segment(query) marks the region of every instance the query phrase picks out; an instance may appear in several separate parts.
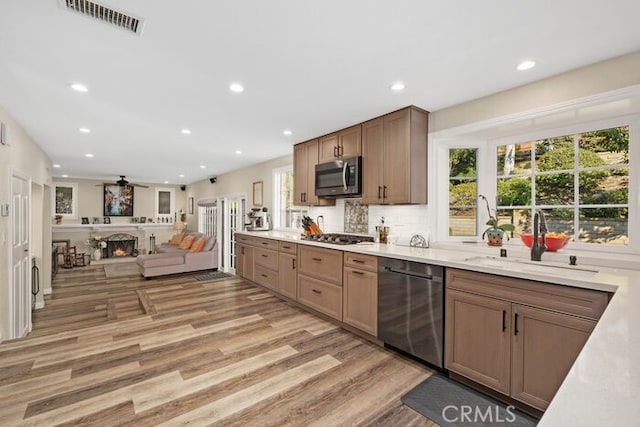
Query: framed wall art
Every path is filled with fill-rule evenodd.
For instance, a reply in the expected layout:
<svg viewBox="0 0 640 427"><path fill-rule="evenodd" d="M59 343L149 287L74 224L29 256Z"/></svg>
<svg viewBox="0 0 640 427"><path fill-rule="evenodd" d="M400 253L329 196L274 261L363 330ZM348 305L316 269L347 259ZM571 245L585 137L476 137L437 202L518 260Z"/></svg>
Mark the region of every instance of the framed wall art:
<svg viewBox="0 0 640 427"><path fill-rule="evenodd" d="M103 213L105 217L116 216L133 216L134 208L134 187L130 185L126 185L122 186L118 185L110 185L104 184L104 209Z"/></svg>
<svg viewBox="0 0 640 427"><path fill-rule="evenodd" d="M263 181L256 181L258 182L253 182L253 206L262 206L263 204Z"/></svg>
<svg viewBox="0 0 640 427"><path fill-rule="evenodd" d="M76 183L54 183L53 200L52 204L54 212L53 211L53 216L58 216L59 214L62 218L71 219L75 219L78 217L77 210L78 186Z"/></svg>

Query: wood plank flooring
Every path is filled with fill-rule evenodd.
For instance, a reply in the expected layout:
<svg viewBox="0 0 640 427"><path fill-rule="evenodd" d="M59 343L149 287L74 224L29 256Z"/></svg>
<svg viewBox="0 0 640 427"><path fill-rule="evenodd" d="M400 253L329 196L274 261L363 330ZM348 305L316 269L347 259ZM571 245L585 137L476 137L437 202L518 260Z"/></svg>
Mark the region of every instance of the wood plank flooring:
<svg viewBox="0 0 640 427"><path fill-rule="evenodd" d="M354 425L405 426L435 426L432 422L401 404L399 397L433 373L426 367L380 347L284 301L262 289L237 278L206 282L196 281L192 275L169 276L148 281L135 274L122 277L107 278L101 265L60 271L53 284L54 294L46 299L46 307L35 313L33 331L28 338L0 344L0 425L75 425L185 425L277 426L286 425L349 426Z"/></svg>

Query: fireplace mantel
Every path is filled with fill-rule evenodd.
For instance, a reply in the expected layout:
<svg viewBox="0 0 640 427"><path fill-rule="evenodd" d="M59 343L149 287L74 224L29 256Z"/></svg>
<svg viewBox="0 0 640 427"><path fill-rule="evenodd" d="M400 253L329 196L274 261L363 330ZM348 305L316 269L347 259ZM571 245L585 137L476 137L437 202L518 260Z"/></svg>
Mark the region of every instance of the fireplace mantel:
<svg viewBox="0 0 640 427"><path fill-rule="evenodd" d="M140 224L132 223L117 223L113 224L66 224L52 225L52 232L86 232L109 231L109 232L139 230L170 230L174 229L174 224L138 223Z"/></svg>

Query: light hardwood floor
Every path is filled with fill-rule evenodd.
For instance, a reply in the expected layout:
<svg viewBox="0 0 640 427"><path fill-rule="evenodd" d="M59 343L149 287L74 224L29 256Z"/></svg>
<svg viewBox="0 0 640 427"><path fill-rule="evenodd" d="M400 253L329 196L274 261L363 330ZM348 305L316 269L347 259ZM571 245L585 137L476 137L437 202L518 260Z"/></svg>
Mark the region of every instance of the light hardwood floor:
<svg viewBox="0 0 640 427"><path fill-rule="evenodd" d="M266 426L299 425L335 426L340 425L431 426L436 425L400 403L399 397L433 373L430 369L376 345L283 301L264 290L237 278L204 282L196 281L192 275L178 275L146 281L136 274L108 279L102 266L90 266L59 272L53 284L54 294L46 299L46 307L35 313L33 331L28 338L0 344L0 426L27 425L209 425Z"/></svg>

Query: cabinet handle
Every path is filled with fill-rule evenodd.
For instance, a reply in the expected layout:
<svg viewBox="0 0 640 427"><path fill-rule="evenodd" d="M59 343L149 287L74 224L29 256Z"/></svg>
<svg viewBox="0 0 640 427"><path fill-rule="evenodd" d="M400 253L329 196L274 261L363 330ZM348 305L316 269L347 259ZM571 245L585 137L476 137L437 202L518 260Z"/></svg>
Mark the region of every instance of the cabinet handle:
<svg viewBox="0 0 640 427"><path fill-rule="evenodd" d="M352 270L352 273L355 274L360 275L364 275L364 272L359 271L355 270Z"/></svg>
<svg viewBox="0 0 640 427"><path fill-rule="evenodd" d="M503 333L506 329L506 310L503 310L502 313L502 331Z"/></svg>
<svg viewBox="0 0 640 427"><path fill-rule="evenodd" d="M269 275L263 274L261 274L262 277L267 278L268 276Z"/></svg>
<svg viewBox="0 0 640 427"><path fill-rule="evenodd" d="M339 147L335 146L333 148L333 153L334 157L338 157L338 148Z"/></svg>
<svg viewBox="0 0 640 427"><path fill-rule="evenodd" d="M321 291L316 289L312 289L312 292L319 295L322 293Z"/></svg>
<svg viewBox="0 0 640 427"><path fill-rule="evenodd" d="M320 262L323 260L320 258L313 257L312 260L315 261Z"/></svg>
<svg viewBox="0 0 640 427"><path fill-rule="evenodd" d="M284 245L283 244L283 248L285 249L289 249L292 247Z"/></svg>
<svg viewBox="0 0 640 427"><path fill-rule="evenodd" d="M355 263L357 263L364 264L365 262L365 261L357 259L356 259L351 260Z"/></svg>
<svg viewBox="0 0 640 427"><path fill-rule="evenodd" d="M260 255L265 258L268 258L268 255L264 254Z"/></svg>
<svg viewBox="0 0 640 427"><path fill-rule="evenodd" d="M301 202L306 202L306 194L305 192L301 192Z"/></svg>
<svg viewBox="0 0 640 427"><path fill-rule="evenodd" d="M382 187L381 186L378 186L378 199L383 198L381 197L381 193Z"/></svg>
<svg viewBox="0 0 640 427"><path fill-rule="evenodd" d="M269 245L269 243L267 242L260 242L264 245Z"/></svg>
<svg viewBox="0 0 640 427"><path fill-rule="evenodd" d="M514 316L514 336L517 336L519 331L518 330L518 321L519 315L516 313Z"/></svg>
<svg viewBox="0 0 640 427"><path fill-rule="evenodd" d="M244 255L245 255L245 247L242 247L241 250L241 254Z"/></svg>
<svg viewBox="0 0 640 427"><path fill-rule="evenodd" d="M338 157L342 157L343 155L343 147L344 146L340 145L338 147Z"/></svg>
<svg viewBox="0 0 640 427"><path fill-rule="evenodd" d="M296 259L294 259L296 258L292 259L292 269L294 269L295 271L296 267Z"/></svg>
<svg viewBox="0 0 640 427"><path fill-rule="evenodd" d="M385 186L387 185L383 186L383 199L387 197L387 186Z"/></svg>

